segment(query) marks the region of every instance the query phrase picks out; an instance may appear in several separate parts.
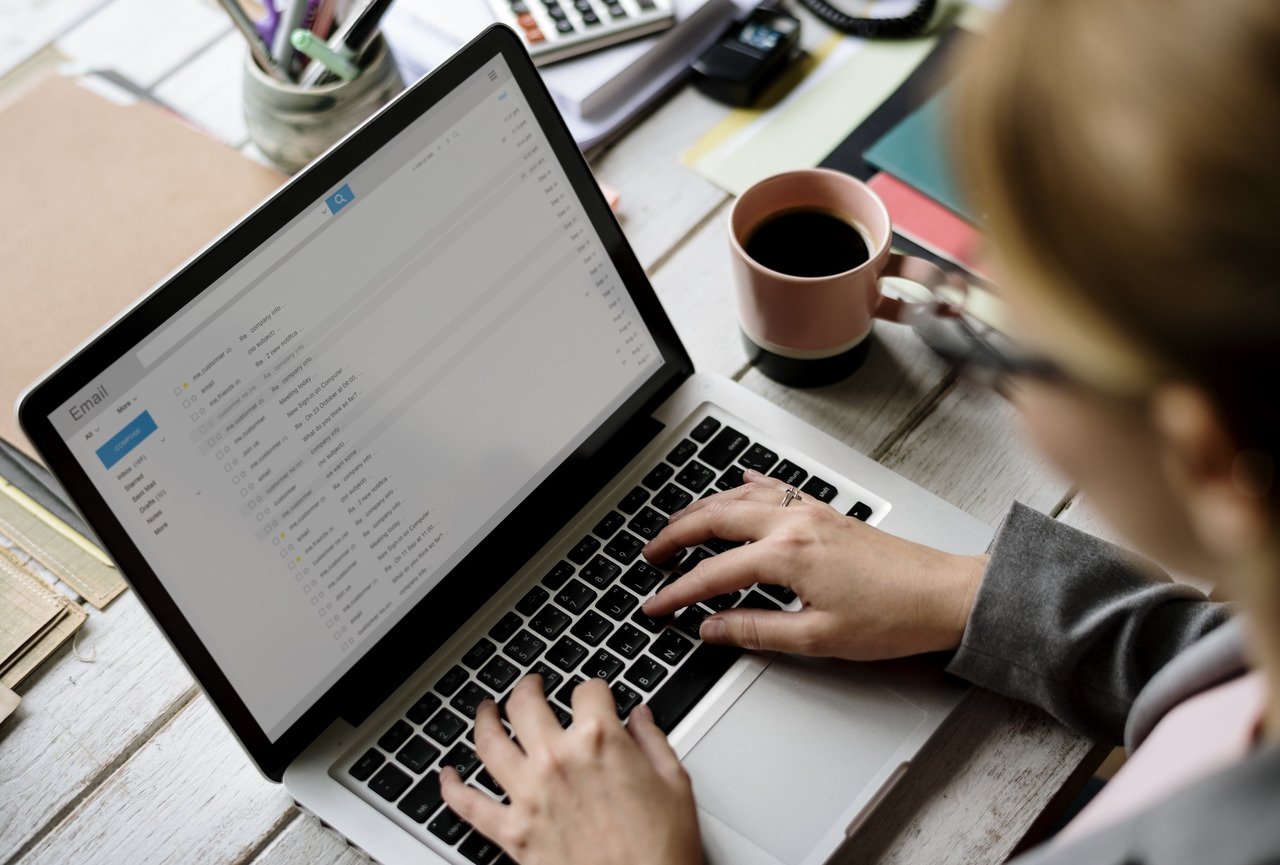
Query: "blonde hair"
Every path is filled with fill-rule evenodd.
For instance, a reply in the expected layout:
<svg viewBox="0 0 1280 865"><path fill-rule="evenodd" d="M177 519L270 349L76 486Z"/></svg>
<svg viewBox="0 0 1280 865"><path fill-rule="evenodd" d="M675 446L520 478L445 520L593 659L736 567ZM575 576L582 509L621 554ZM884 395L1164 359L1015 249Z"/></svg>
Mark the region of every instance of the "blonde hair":
<svg viewBox="0 0 1280 865"><path fill-rule="evenodd" d="M1014 278L1026 281L1009 290L1047 289L1061 302L1108 323L1158 374L1193 381L1213 394L1242 448L1264 447L1274 457L1280 437L1280 281L1280 2L1276 0L1012 0L964 60L955 108L961 172Z"/></svg>

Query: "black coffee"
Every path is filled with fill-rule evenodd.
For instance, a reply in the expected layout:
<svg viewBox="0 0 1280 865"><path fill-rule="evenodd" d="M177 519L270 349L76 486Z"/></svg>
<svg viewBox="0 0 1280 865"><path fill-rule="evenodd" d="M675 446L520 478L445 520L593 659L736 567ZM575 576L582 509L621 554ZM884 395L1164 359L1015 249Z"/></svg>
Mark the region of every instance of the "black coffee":
<svg viewBox="0 0 1280 865"><path fill-rule="evenodd" d="M806 209L783 212L761 223L751 234L744 245L746 253L759 264L774 271L799 277L823 277L848 271L868 261L870 254L862 234L847 220L829 211Z"/></svg>

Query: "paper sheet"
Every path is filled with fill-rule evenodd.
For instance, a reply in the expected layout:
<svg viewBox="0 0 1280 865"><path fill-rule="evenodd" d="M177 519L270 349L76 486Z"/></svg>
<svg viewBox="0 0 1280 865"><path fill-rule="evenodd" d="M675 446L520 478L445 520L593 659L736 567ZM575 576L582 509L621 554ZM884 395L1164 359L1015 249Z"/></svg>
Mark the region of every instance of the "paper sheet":
<svg viewBox="0 0 1280 865"><path fill-rule="evenodd" d="M233 147L240 147L249 139L243 116L242 79L247 45L239 32L233 30L218 40L193 61L162 82L154 91L158 99L192 121L196 125L214 137Z"/></svg>
<svg viewBox="0 0 1280 865"><path fill-rule="evenodd" d="M115 0L88 18L57 41L58 49L70 58L91 67L112 69L143 88L150 88L200 50L231 29L230 19L213 4L196 0Z"/></svg>
<svg viewBox="0 0 1280 865"><path fill-rule="evenodd" d="M0 0L0 75L6 73L43 47L52 42L92 11L105 5L109 0Z"/></svg>
<svg viewBox="0 0 1280 865"><path fill-rule="evenodd" d="M843 37L837 44L824 46L825 56L815 70L779 103L763 111L749 109L734 111L681 156L683 162L716 185L736 196L761 178L783 171L815 166L896 88L933 47L934 39L875 42Z"/></svg>
<svg viewBox="0 0 1280 865"><path fill-rule="evenodd" d="M4 670L53 626L63 614L62 598L26 568L15 563L6 550L0 549L0 671Z"/></svg>
<svg viewBox="0 0 1280 865"><path fill-rule="evenodd" d="M56 611L51 619L42 626L15 652L6 656L0 655L0 692L15 687L76 632L88 616L81 606L50 588L24 564L10 548L0 547L0 632L7 626L21 632L25 623L21 609L24 603L55 607ZM3 717L4 698L0 693L0 717Z"/></svg>

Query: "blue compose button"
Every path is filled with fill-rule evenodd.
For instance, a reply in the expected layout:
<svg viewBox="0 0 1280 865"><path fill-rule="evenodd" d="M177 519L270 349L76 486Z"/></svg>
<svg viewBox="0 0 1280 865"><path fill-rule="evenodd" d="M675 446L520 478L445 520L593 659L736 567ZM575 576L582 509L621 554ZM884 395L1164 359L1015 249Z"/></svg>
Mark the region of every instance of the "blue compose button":
<svg viewBox="0 0 1280 865"><path fill-rule="evenodd" d="M348 184L345 184L335 192L326 198L326 203L331 214L335 214L348 204L354 200L354 195Z"/></svg>
<svg viewBox="0 0 1280 865"><path fill-rule="evenodd" d="M106 469L111 468L151 434L156 431L157 427L149 412L145 411L111 438L108 442L97 449L96 454Z"/></svg>

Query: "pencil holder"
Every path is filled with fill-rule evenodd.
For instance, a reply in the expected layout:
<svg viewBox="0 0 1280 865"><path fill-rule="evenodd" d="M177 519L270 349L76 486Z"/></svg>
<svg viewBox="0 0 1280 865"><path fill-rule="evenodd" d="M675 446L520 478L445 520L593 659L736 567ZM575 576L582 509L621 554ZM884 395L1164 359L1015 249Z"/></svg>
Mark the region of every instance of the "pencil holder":
<svg viewBox="0 0 1280 865"><path fill-rule="evenodd" d="M359 76L350 81L337 81L314 87L306 87L281 81L265 73L249 55L246 60L243 82L243 106L247 129L251 139L268 159L287 172L293 173L317 156L388 102L403 89L404 85L393 57L380 34L365 53L368 58Z"/></svg>

